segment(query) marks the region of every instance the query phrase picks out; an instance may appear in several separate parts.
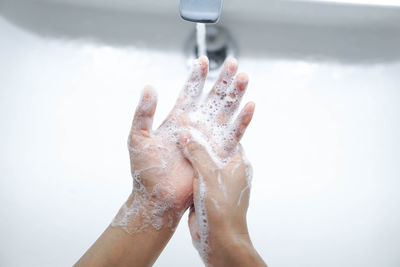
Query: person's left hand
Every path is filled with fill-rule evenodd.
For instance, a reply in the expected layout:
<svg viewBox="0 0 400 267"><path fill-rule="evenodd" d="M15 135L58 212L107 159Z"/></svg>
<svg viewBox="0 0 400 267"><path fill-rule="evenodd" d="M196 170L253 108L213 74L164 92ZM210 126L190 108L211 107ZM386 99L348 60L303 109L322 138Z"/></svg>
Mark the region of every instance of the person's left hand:
<svg viewBox="0 0 400 267"><path fill-rule="evenodd" d="M208 58L202 57L194 62L192 72L175 106L166 119L156 131L152 131L152 124L157 102L156 92L150 87L146 87L136 110L128 140L128 144L133 182L133 192L127 201L120 210L113 222L112 226L121 226L125 231L132 233L145 230L150 226L159 229L165 225L173 229L186 209L192 201L192 191L193 171L191 166L183 156L178 146L178 130L186 123L182 121L183 103L189 104L187 96L194 87L202 87L208 71Z"/></svg>

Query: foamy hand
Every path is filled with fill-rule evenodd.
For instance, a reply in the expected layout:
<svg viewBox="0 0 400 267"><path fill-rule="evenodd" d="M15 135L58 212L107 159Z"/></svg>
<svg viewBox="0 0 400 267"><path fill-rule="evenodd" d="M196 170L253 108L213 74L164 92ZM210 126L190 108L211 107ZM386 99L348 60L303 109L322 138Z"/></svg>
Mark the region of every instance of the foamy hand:
<svg viewBox="0 0 400 267"><path fill-rule="evenodd" d="M231 59L226 62L217 82L205 100L195 101L189 101L196 104L187 105L188 126L180 137L180 144L185 155L192 165L195 172L195 178L193 184L193 193L194 203L189 216L189 225L193 242L195 246L206 265L215 266L266 266L252 246L248 233L246 219L252 174L252 169L245 157L239 142L251 120L254 112L254 103L247 103L243 109L235 119L235 114L248 83L247 74L240 74L235 77L237 66L236 60ZM196 94L191 94L192 98L200 94L195 90Z"/></svg>
<svg viewBox="0 0 400 267"><path fill-rule="evenodd" d="M203 87L208 70L208 59L204 57L195 61L189 78L173 109L159 128L153 132L152 124L157 102L156 92L150 87L145 88L135 113L128 142L131 164L131 171L133 179L133 191L126 203L121 208L111 226L119 227L131 234L145 231L151 229L159 230L164 227L174 230L182 214L192 202L192 192L193 170L190 164L183 156L178 146L178 140L179 132L188 125L187 116L187 106L195 106L194 99L190 97L197 88Z"/></svg>
<svg viewBox="0 0 400 267"><path fill-rule="evenodd" d="M218 158L223 160L227 158L234 152L238 142L242 136L251 118L254 107L254 103L248 103L240 114L235 118L236 113L248 83L248 76L244 73L236 74L238 66L236 60L232 58L227 59L217 81L211 91L206 95L202 94L205 78L203 74L208 68L208 59L205 57L200 57L193 66L191 75L178 101L177 107L181 110L180 120L185 128L199 139L204 140L211 150Z"/></svg>
<svg viewBox="0 0 400 267"><path fill-rule="evenodd" d="M181 153L169 131L163 130L152 131L152 123L157 101L156 93L148 86L144 91L134 117L128 143L131 165L131 171L133 179L133 191L127 202L123 206L112 223L112 226L119 226L129 233L134 233L142 231L146 231L149 227L159 230L163 227L167 227L173 230L190 202L192 197L192 182L193 172L191 167L183 157ZM171 115L164 123L168 123L178 129L176 117Z"/></svg>
<svg viewBox="0 0 400 267"><path fill-rule="evenodd" d="M191 162L197 174L193 184L194 204L190 211L189 218L189 226L193 243L203 260L207 266L238 266L235 257L240 254L234 250L245 248L246 250L251 248L251 244L247 229L246 218L246 214L248 206L252 171L251 166L245 158L240 148L236 153L229 158L226 164L220 165L216 162L203 145L193 140L191 135L187 133L183 133L181 137L182 145L188 158ZM238 265L241 266L257 266L255 265Z"/></svg>

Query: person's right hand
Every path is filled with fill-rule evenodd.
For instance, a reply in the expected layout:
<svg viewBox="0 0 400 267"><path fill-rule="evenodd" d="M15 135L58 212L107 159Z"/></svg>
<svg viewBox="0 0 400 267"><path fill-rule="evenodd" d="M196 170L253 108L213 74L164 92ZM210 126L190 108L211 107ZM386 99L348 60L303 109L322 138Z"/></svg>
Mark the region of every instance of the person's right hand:
<svg viewBox="0 0 400 267"><path fill-rule="evenodd" d="M223 167L216 164L212 157L204 146L193 140L189 133L184 133L181 137L181 143L190 162L197 173L193 186L194 200L194 205L191 209L189 216L189 226L193 243L207 266L265 266L265 264L252 246L247 227L246 216L249 200L251 177L251 167L244 157L242 150L238 150Z"/></svg>
<svg viewBox="0 0 400 267"><path fill-rule="evenodd" d="M181 149L186 157L190 162L195 172L195 178L193 184L193 196L194 202L189 215L189 226L193 243L207 266L265 266L264 262L253 247L247 230L246 215L248 206L252 172L251 166L245 157L239 142L251 120L254 112L254 103L247 103L234 121L233 116L240 102L248 82L247 74L239 74L235 79L234 75L237 68L236 61L228 61L225 65L225 71L232 69L234 73L226 77L222 71L219 82L209 96L216 105L212 107L212 113L207 110L211 107L204 105L199 107L199 114L207 114L207 123L203 118L198 120L198 124L181 133L180 138Z"/></svg>

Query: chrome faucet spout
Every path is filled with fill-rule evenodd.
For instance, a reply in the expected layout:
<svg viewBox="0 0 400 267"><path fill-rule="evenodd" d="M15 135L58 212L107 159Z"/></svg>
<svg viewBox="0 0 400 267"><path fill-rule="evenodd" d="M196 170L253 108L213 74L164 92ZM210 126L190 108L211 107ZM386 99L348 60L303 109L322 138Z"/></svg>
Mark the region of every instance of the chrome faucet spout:
<svg viewBox="0 0 400 267"><path fill-rule="evenodd" d="M180 0L179 8L181 17L186 20L194 22L205 23L215 23L219 20L221 13L223 0Z"/></svg>

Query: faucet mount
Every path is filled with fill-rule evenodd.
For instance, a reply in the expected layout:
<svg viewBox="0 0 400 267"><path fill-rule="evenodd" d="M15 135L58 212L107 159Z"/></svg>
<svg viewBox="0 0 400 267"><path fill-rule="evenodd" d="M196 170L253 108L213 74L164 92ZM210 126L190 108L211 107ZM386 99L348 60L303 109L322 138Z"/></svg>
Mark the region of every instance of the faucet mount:
<svg viewBox="0 0 400 267"><path fill-rule="evenodd" d="M206 36L206 54L209 59L209 78L213 79L217 77L221 69L224 62L227 57L237 57L237 47L230 33L226 28L216 25L207 25ZM185 47L185 53L188 60L188 67L192 61L192 60L200 56L199 52L199 48L196 41L196 31L193 31L188 38Z"/></svg>

